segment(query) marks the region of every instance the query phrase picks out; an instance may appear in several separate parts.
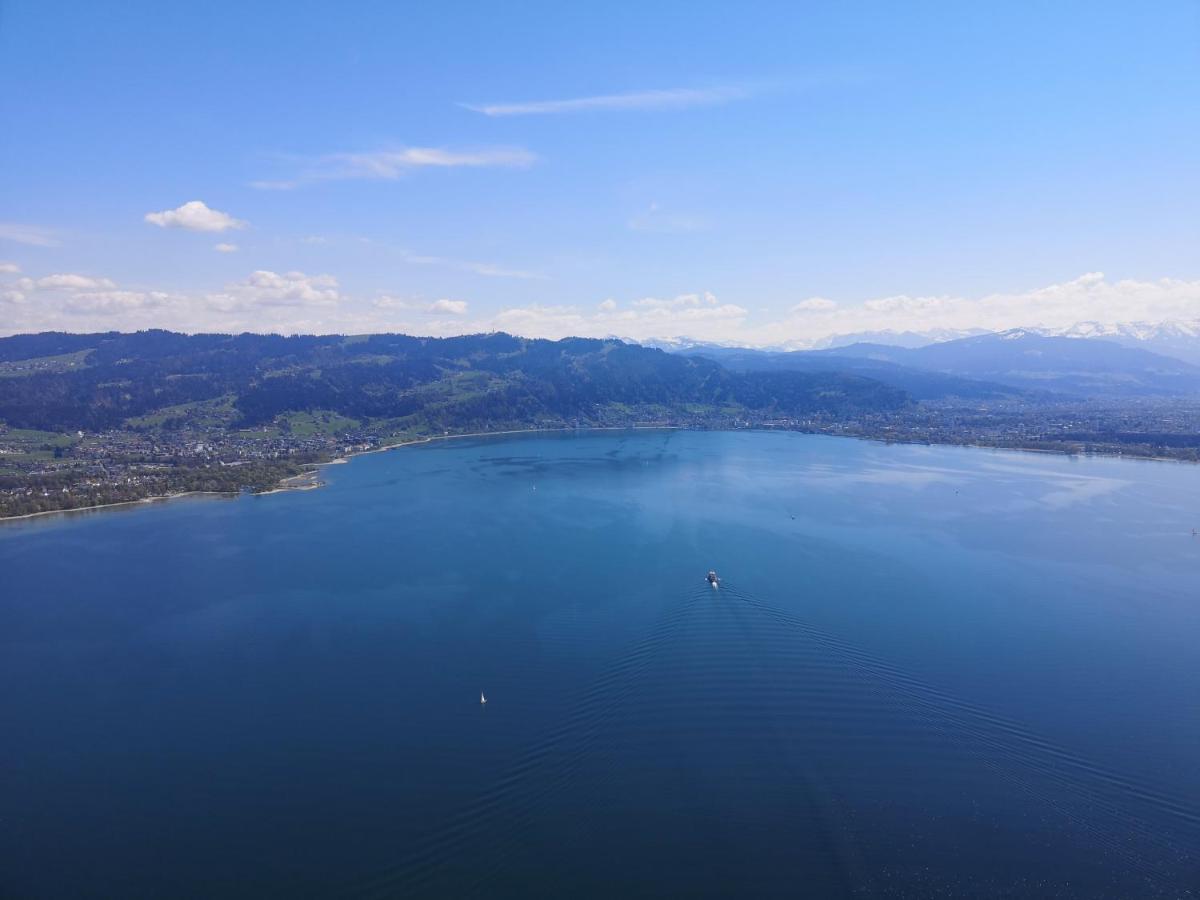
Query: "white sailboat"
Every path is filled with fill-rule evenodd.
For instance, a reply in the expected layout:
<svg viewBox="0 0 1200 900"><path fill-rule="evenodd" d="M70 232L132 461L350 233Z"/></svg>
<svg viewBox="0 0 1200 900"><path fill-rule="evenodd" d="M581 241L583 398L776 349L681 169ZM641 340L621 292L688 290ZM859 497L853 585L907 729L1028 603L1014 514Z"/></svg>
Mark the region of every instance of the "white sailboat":
<svg viewBox="0 0 1200 900"><path fill-rule="evenodd" d="M485 695L481 690L480 699L480 704L483 705L487 703L487 700Z"/></svg>

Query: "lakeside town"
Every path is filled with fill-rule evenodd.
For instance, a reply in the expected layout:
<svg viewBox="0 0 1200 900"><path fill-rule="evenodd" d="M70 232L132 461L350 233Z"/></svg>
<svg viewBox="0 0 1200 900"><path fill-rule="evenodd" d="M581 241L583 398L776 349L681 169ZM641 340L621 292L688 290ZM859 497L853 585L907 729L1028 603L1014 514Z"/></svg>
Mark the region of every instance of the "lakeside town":
<svg viewBox="0 0 1200 900"><path fill-rule="evenodd" d="M172 428L132 429L61 433L0 427L0 518L81 509L194 493L257 493L317 485L316 466L340 458L412 442L469 433L636 427L663 427L720 430L772 429L901 443L947 444L1077 454L1094 454L1200 462L1200 402L1144 400L1138 402L1033 406L1000 402L984 404L925 403L897 411L866 412L853 417L826 414L762 417L714 412L686 413L664 409L595 408L587 418L543 417L533 421L497 421L462 430L401 427L394 421L361 424L329 412L286 416L269 425L250 430L184 420Z"/></svg>

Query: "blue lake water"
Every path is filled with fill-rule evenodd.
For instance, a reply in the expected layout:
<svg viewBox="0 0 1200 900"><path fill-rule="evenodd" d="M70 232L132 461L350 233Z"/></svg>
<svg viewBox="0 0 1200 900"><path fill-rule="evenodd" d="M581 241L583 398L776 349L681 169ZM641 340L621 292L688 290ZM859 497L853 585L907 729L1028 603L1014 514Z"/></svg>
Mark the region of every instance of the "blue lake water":
<svg viewBox="0 0 1200 900"><path fill-rule="evenodd" d="M1200 886L1200 537L1200 466L879 444L792 434L641 431L448 441L363 457L325 470L325 489L232 500L195 499L0 526L0 897L516 896L1194 896ZM702 578L711 567L725 579L715 591Z"/></svg>

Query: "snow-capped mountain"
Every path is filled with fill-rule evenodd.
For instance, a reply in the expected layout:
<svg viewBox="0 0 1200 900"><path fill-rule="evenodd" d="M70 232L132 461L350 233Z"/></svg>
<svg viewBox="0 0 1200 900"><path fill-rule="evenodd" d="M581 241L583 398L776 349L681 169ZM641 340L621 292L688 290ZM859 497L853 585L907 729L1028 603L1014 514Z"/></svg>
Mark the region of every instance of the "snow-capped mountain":
<svg viewBox="0 0 1200 900"><path fill-rule="evenodd" d="M1032 390L1042 390L1069 395L1099 397L1193 395L1200 392L1200 367L1151 351L1147 345L1124 346L1114 340L1081 338L1044 334L1038 329L1019 328L910 349L867 344L816 352L811 355L835 360L839 356L851 356Z"/></svg>
<svg viewBox="0 0 1200 900"><path fill-rule="evenodd" d="M792 340L765 347L751 347L736 341L717 342L696 340L684 337L629 341L675 353L719 349L754 349L771 352L812 351L827 351L864 345L911 350L992 334L1012 341L1027 337L1056 337L1106 341L1130 348L1145 350L1200 366L1200 319L1153 323L1143 322L1109 323L1086 321L1062 328L1027 327L992 333L984 329L935 329L924 331L901 331L889 330L833 335L814 340Z"/></svg>
<svg viewBox="0 0 1200 900"><path fill-rule="evenodd" d="M833 335L809 342L804 346L789 347L785 349L825 350L865 343L913 349L929 345L988 333L986 329L960 329L938 328L925 331L905 331L885 330Z"/></svg>
<svg viewBox="0 0 1200 900"><path fill-rule="evenodd" d="M1156 323L1139 322L1119 323L1080 322L1067 328L1057 329L1037 329L1036 333L1048 336L1058 336L1085 339L1102 339L1123 345L1148 350L1200 366L1200 319L1171 321Z"/></svg>
<svg viewBox="0 0 1200 900"><path fill-rule="evenodd" d="M926 331L897 331L893 330L871 331L832 335L816 339L800 339L780 342L766 346L751 345L735 341L702 341L683 336L645 339L638 341L620 338L625 341L672 352L687 352L712 349L752 349L779 353L796 351L825 350L867 343L899 348L914 349L937 343L990 333L985 329L933 329Z"/></svg>
<svg viewBox="0 0 1200 900"><path fill-rule="evenodd" d="M698 340L687 337L676 337L654 338L639 340L624 338L616 338L626 343L636 344L646 347L663 350L667 352L676 353L701 349L716 348L741 348L746 345L740 343L727 341L719 342Z"/></svg>

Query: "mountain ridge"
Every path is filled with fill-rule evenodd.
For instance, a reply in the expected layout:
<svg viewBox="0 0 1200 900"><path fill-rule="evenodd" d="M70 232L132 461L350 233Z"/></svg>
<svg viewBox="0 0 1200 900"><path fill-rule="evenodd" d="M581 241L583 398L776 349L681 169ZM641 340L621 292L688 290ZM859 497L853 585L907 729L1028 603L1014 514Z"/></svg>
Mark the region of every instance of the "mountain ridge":
<svg viewBox="0 0 1200 900"><path fill-rule="evenodd" d="M993 398L1008 395L1033 399L1053 394L1082 398L1190 395L1200 392L1200 366L1146 348L1138 343L1128 344L1092 336L1050 334L1041 329L1017 328L913 347L863 342L828 349L786 352L696 345L672 352L709 357L740 371L843 371L872 377L909 392L918 400L944 397Z"/></svg>
<svg viewBox="0 0 1200 900"><path fill-rule="evenodd" d="M54 431L129 427L129 422L168 408L228 398L232 425L254 426L288 413L325 409L357 420L400 419L440 427L472 427L492 421L532 421L540 417L591 419L604 407L658 408L679 415L739 409L761 415L839 414L838 410L893 409L910 401L902 392L864 377L831 373L730 373L715 362L602 339L569 338L558 341L518 338L501 332L436 339L397 334L338 336L219 335L148 331L86 335L49 333L0 339L0 420L13 426Z"/></svg>

